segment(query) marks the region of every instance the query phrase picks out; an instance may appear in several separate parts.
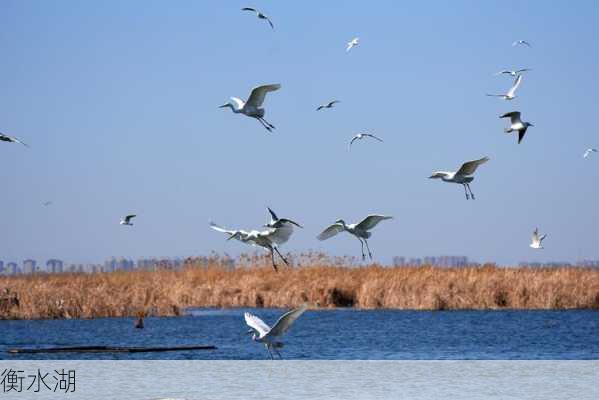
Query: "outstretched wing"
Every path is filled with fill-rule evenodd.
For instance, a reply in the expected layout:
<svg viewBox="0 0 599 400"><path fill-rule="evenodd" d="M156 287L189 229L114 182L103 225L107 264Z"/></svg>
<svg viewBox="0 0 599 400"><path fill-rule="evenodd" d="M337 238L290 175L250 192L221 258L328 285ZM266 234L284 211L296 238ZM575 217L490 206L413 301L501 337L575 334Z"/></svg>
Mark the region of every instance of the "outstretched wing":
<svg viewBox="0 0 599 400"><path fill-rule="evenodd" d="M518 123L516 122L521 122L521 113L517 111L513 111L504 114L499 117L502 118L507 118L509 117L511 121L511 124Z"/></svg>
<svg viewBox="0 0 599 400"><path fill-rule="evenodd" d="M131 219L132 219L136 217L137 216L133 214L131 215L127 215L125 218L125 222L129 223Z"/></svg>
<svg viewBox="0 0 599 400"><path fill-rule="evenodd" d="M489 157L483 157L483 158L476 160L469 161L464 163L456 173L456 175L472 175L480 165L484 164L485 162L489 161Z"/></svg>
<svg viewBox="0 0 599 400"><path fill-rule="evenodd" d="M339 223L335 223L326 228L324 231L317 236L317 239L322 241L330 238L343 231L344 230L343 225Z"/></svg>
<svg viewBox="0 0 599 400"><path fill-rule="evenodd" d="M231 230L226 229L220 226L213 222L209 222L211 223L209 224L211 228L219 232L225 233L230 235L230 236L234 235L237 231Z"/></svg>
<svg viewBox="0 0 599 400"><path fill-rule="evenodd" d="M392 216L374 215L369 215L356 225L356 228L362 230L369 230L373 228L379 223L384 220L390 219L394 218Z"/></svg>
<svg viewBox="0 0 599 400"><path fill-rule="evenodd" d="M383 142L383 140L376 136L375 135L366 133L366 134L363 135L366 136L367 136L375 139L381 142Z"/></svg>
<svg viewBox="0 0 599 400"><path fill-rule="evenodd" d="M303 303L303 305L284 314L279 319L272 328L269 333L269 335L274 336L280 336L284 334L291 326L307 309L307 305Z"/></svg>
<svg viewBox="0 0 599 400"><path fill-rule="evenodd" d="M547 237L547 234L544 234L538 237L539 244L540 243Z"/></svg>
<svg viewBox="0 0 599 400"><path fill-rule="evenodd" d="M259 336L261 337L267 334L271 330L269 326L262 320L258 317L250 313L246 312L244 315L245 321L248 326L258 333Z"/></svg>
<svg viewBox="0 0 599 400"><path fill-rule="evenodd" d="M274 211L268 207L267 208L270 214L273 221L277 221L278 219L278 218Z"/></svg>
<svg viewBox="0 0 599 400"><path fill-rule="evenodd" d="M335 104L341 102L338 100L334 100L330 102L329 102L327 106L330 107L331 107Z"/></svg>
<svg viewBox="0 0 599 400"><path fill-rule="evenodd" d="M538 243L539 241L538 228L535 228L532 235L532 242L534 243Z"/></svg>
<svg viewBox="0 0 599 400"><path fill-rule="evenodd" d="M293 227L290 225L281 225L281 226L270 228L264 231L258 233L258 236L266 238L277 245L281 245L287 242L293 233Z"/></svg>
<svg viewBox="0 0 599 400"><path fill-rule="evenodd" d="M300 228L303 228L300 224L292 220L286 218L282 218L278 220L278 223L281 225L287 224L291 224L296 226Z"/></svg>
<svg viewBox="0 0 599 400"><path fill-rule="evenodd" d="M522 75L518 75L513 85L509 90L507 94L509 96L513 96L520 85L522 80Z"/></svg>
<svg viewBox="0 0 599 400"><path fill-rule="evenodd" d="M518 144L520 144L524 137L526 133L527 129L527 127L523 127L525 128L519 130L518 133Z"/></svg>
<svg viewBox="0 0 599 400"><path fill-rule="evenodd" d="M357 135L353 137L348 146L348 150L351 150L351 147L354 141L358 140L361 137Z"/></svg>
<svg viewBox="0 0 599 400"><path fill-rule="evenodd" d="M279 84L271 84L259 86L253 89L248 100L247 99L247 104L256 107L260 107L263 103L265 99L266 93L274 91L280 89L281 85Z"/></svg>
<svg viewBox="0 0 599 400"><path fill-rule="evenodd" d="M271 27L273 30L274 28L274 26L272 22L268 17L264 16L264 19L266 19Z"/></svg>
<svg viewBox="0 0 599 400"><path fill-rule="evenodd" d="M245 7L240 10L245 11L251 11L257 13L257 10L253 8L249 7Z"/></svg>

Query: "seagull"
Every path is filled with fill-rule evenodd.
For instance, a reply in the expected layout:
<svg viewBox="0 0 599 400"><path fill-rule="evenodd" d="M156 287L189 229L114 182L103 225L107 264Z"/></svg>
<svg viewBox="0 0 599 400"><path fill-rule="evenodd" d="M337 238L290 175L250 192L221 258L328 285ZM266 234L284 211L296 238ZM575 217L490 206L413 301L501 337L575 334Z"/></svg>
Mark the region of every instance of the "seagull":
<svg viewBox="0 0 599 400"><path fill-rule="evenodd" d="M225 104L220 106L220 108L224 108L229 107L235 114L240 113L256 119L270 132L275 127L264 119L265 112L264 108L261 107L265 99L266 94L269 92L275 91L281 88L281 84L267 84L269 85L264 85L253 88L247 102L235 97L231 97L231 101Z"/></svg>
<svg viewBox="0 0 599 400"><path fill-rule="evenodd" d="M487 94L487 96L496 97L500 97L505 100L513 100L516 96L515 97L515 92L518 88L521 83L522 79L522 75L517 75L517 77L515 80L513 85L506 94Z"/></svg>
<svg viewBox="0 0 599 400"><path fill-rule="evenodd" d="M133 226L133 223L131 223L131 220L137 216L135 214L131 214L124 217L120 222L121 225L124 225Z"/></svg>
<svg viewBox="0 0 599 400"><path fill-rule="evenodd" d="M0 141L2 141L14 143L18 143L24 145L25 147L29 147L28 145L18 139L18 138L10 136L0 133Z"/></svg>
<svg viewBox="0 0 599 400"><path fill-rule="evenodd" d="M383 140L372 134L366 133L359 133L355 135L351 140L348 147L348 150L351 150L351 147L354 141L364 139L365 137L369 137L378 140L379 142L383 142Z"/></svg>
<svg viewBox="0 0 599 400"><path fill-rule="evenodd" d="M542 245L542 241L546 238L546 234L539 235L538 228L536 228L533 232L530 247L534 249L545 249Z"/></svg>
<svg viewBox="0 0 599 400"><path fill-rule="evenodd" d="M284 262L285 264L289 266L288 262L278 249L278 246L288 241L289 238L293 232L293 229L291 225L287 223L278 228L268 228L262 231L253 230L248 232L244 230L229 230L211 222L210 227L214 230L228 234L229 236L228 240L235 239L247 244L264 248L270 252L273 268L276 272L278 269L274 257L274 251L278 254Z"/></svg>
<svg viewBox="0 0 599 400"><path fill-rule="evenodd" d="M516 40L518 41L514 41L512 44L513 47L520 45L524 45L530 47L532 47L530 43L525 40Z"/></svg>
<svg viewBox="0 0 599 400"><path fill-rule="evenodd" d="M474 201L475 197L471 190L469 183L473 181L474 177L471 177L479 166L489 161L489 157L484 157L478 160L474 160L463 163L459 170L455 172L441 171L436 171L428 178L433 179L442 179L442 181L447 182L462 184L465 190L466 199L469 199L468 191L470 191L470 196Z"/></svg>
<svg viewBox="0 0 599 400"><path fill-rule="evenodd" d="M325 104L319 105L316 110L317 111L319 111L324 108L333 108L333 107L335 104L341 102L338 100L334 100Z"/></svg>
<svg viewBox="0 0 599 400"><path fill-rule="evenodd" d="M584 153L583 158L588 158L590 154L594 152L598 152L598 150L594 148L591 148L587 149Z"/></svg>
<svg viewBox="0 0 599 400"><path fill-rule="evenodd" d="M518 145L522 141L526 132L529 127L534 127L533 123L525 122L521 121L521 113L517 111L513 111L503 114L498 118L510 118L510 127L505 129L505 133L511 133L517 131L518 133Z"/></svg>
<svg viewBox="0 0 599 400"><path fill-rule="evenodd" d="M259 19L262 19L267 20L273 30L274 28L274 26L271 20L265 15L256 9L254 8L249 7L245 7L240 10L245 11L250 11L256 13L256 14Z"/></svg>
<svg viewBox="0 0 599 400"><path fill-rule="evenodd" d="M505 74L509 75L513 77L517 77L517 75L519 75L524 72L530 71L533 69L523 68L525 69L513 70L503 70L496 73L493 75L498 76L504 74Z"/></svg>
<svg viewBox="0 0 599 400"><path fill-rule="evenodd" d="M394 218L392 216L374 215L369 215L360 222L358 223L347 225L343 219L339 219L333 224L328 227L321 233L317 237L317 239L322 241L330 238L341 232L345 231L355 236L361 242L362 259L365 260L364 245L365 243L371 260L373 258L368 244L367 239L371 237L371 232L368 232L372 229L379 223L384 220L390 219Z"/></svg>
<svg viewBox="0 0 599 400"><path fill-rule="evenodd" d="M268 326L265 322L258 317L248 312L244 312L244 318L247 325L251 328L247 333L252 333L252 340L256 342L264 344L271 358L274 359L272 352L273 351L282 359L281 355L277 349L282 348L284 344L276 339L286 333L291 326L307 309L307 305L303 303L303 305L284 314L280 317L272 328Z"/></svg>
<svg viewBox="0 0 599 400"><path fill-rule="evenodd" d="M268 210L271 217L271 218L270 222L264 225L264 227L271 228L280 228L287 225L294 225L300 228L304 228L301 225L294 221L289 219L283 218L278 218L274 211L268 207L267 208Z"/></svg>
<svg viewBox="0 0 599 400"><path fill-rule="evenodd" d="M346 52L349 52L351 49L359 44L359 39L360 38L356 37L349 42L347 44Z"/></svg>

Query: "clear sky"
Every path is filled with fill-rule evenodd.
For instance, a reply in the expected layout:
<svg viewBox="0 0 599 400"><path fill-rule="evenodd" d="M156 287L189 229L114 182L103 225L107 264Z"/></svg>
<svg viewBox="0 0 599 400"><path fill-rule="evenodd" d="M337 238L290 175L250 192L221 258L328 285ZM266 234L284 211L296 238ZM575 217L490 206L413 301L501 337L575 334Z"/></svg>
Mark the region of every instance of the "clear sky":
<svg viewBox="0 0 599 400"><path fill-rule="evenodd" d="M0 261L58 257L71 262L99 262L110 256L191 256L215 251L236 254L250 249L208 228L209 219L229 227L256 228L267 221L266 206L305 225L281 249L287 251L317 250L336 255L359 255L359 241L345 234L321 243L314 236L338 217L354 223L371 212L396 216L377 227L370 242L377 261L390 264L392 256L466 255L478 261L569 260L598 257L599 153L584 161L582 155L587 147L599 147L597 121L599 8L595 1L559 2L531 1L377 2L267 1L37 1L3 0L0 4L0 131L28 142L31 148L0 142L1 220ZM266 118L278 128L270 135L256 121L217 107L233 96L247 98L252 86L280 82L283 88L266 96ZM492 159L478 170L471 188L478 199L466 202L462 186L426 179L435 170L456 170L463 161L488 156ZM501 68L534 68L524 78L516 100L507 102L484 95L508 90L512 78L492 76ZM521 111L525 120L535 123L521 144L502 132L508 122L497 117L512 109ZM361 141L348 153L347 142L358 131L369 131L385 139L385 143ZM543 252L529 249L530 233L537 226L548 235ZM256 6L273 19L275 30L248 12L239 11L242 6ZM133 228L118 225L120 217L130 212L139 214ZM315 112L316 105L332 99L342 100L336 109ZM346 54L346 41L360 36L360 45ZM531 41L533 48L510 46L517 38Z"/></svg>

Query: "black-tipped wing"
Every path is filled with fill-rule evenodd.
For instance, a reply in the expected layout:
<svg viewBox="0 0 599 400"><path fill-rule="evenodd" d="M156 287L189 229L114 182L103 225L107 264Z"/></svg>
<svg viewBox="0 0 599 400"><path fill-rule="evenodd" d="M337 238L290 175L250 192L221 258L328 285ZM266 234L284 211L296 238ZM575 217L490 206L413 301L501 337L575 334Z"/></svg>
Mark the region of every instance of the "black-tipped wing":
<svg viewBox="0 0 599 400"><path fill-rule="evenodd" d="M521 122L521 113L517 111L513 111L504 114L499 117L502 118L510 118L511 123L513 124L519 122Z"/></svg>
<svg viewBox="0 0 599 400"><path fill-rule="evenodd" d="M524 137L526 133L527 129L526 125L524 128L518 131L518 144L520 144Z"/></svg>

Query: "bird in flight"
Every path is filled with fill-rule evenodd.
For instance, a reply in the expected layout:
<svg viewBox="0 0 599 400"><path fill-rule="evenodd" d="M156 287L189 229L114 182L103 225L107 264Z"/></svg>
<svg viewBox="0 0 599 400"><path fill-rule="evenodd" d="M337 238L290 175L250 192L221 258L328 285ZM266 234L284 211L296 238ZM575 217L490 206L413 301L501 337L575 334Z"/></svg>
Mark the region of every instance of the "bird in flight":
<svg viewBox="0 0 599 400"><path fill-rule="evenodd" d="M247 332L252 334L252 340L256 342L264 344L269 354L271 359L274 359L272 352L274 351L282 360L282 357L278 349L282 348L284 344L277 339L285 334L291 326L307 309L307 305L303 303L303 305L284 314L280 317L272 328L268 326L265 322L258 317L248 312L244 313L244 318L246 323L251 329Z"/></svg>
<svg viewBox="0 0 599 400"><path fill-rule="evenodd" d="M359 44L359 39L357 36L347 43L346 53L347 51L348 53L351 49Z"/></svg>
<svg viewBox="0 0 599 400"><path fill-rule="evenodd" d="M317 236L317 240L324 241L344 231L349 233L356 237L361 242L362 259L365 260L364 245L365 243L370 259L373 259L367 240L371 237L372 233L368 232L382 221L394 218L390 216L378 215L374 214L368 216L358 223L350 224L346 224L344 220L340 219L336 221Z"/></svg>
<svg viewBox="0 0 599 400"><path fill-rule="evenodd" d="M131 221L132 219L136 217L136 215L134 214L133 214L125 216L120 222L120 225L124 225L133 226L133 224Z"/></svg>
<svg viewBox="0 0 599 400"><path fill-rule="evenodd" d="M281 84L267 84L269 85L264 85L253 88L247 102L235 97L231 97L231 101L220 106L220 108L224 108L229 107L234 113L238 114L240 113L258 120L270 133L275 127L264 119L265 110L262 106L267 93L281 89Z"/></svg>
<svg viewBox="0 0 599 400"><path fill-rule="evenodd" d="M546 234L539 235L538 228L536 228L533 232L530 247L534 249L543 249L542 242L547 236Z"/></svg>
<svg viewBox="0 0 599 400"><path fill-rule="evenodd" d="M379 142L383 142L383 140L376 136L372 134L366 133L358 133L352 138L348 146L348 150L351 150L352 144L357 140L361 140L367 137L369 137L379 141Z"/></svg>
<svg viewBox="0 0 599 400"><path fill-rule="evenodd" d="M516 98L515 93L519 86L520 86L522 79L522 75L518 75L514 82L513 86L512 86L506 94L487 94L487 96L495 97L499 97L505 100L512 100Z"/></svg>
<svg viewBox="0 0 599 400"><path fill-rule="evenodd" d="M241 11L250 11L256 13L257 17L260 19L266 20L268 22L272 29L274 29L274 26L271 20L267 16L256 9L254 8L249 7L245 7L241 9L243 10Z"/></svg>
<svg viewBox="0 0 599 400"><path fill-rule="evenodd" d="M304 228L301 225L294 221L286 218L278 218L274 211L268 207L267 208L269 213L271 217L271 221L264 225L264 227L271 228L281 228L286 225L294 225L300 228Z"/></svg>
<svg viewBox="0 0 599 400"><path fill-rule="evenodd" d="M333 100L325 104L319 105L316 110L316 111L320 111L321 109L328 108L333 108L333 107L335 104L341 102L337 100Z"/></svg>
<svg viewBox="0 0 599 400"><path fill-rule="evenodd" d="M593 152L597 152L598 150L594 148L588 148L584 153L583 158L588 158Z"/></svg>
<svg viewBox="0 0 599 400"><path fill-rule="evenodd" d="M465 193L467 201L471 197L474 201L475 197L472 192L469 184L474 180L473 174L479 166L489 161L489 157L484 157L478 160L474 160L463 163L459 170L455 172L451 171L436 171L428 178L433 179L440 179L445 182L460 184L464 186ZM468 191L470 191L470 196L468 192Z"/></svg>
<svg viewBox="0 0 599 400"><path fill-rule="evenodd" d="M18 139L18 138L10 136L0 133L0 141L2 141L14 143L18 143L24 145L25 147L29 147L28 145Z"/></svg>
<svg viewBox="0 0 599 400"><path fill-rule="evenodd" d="M525 69L513 70L503 70L498 72L494 74L495 76L504 75L509 75L513 77L517 77L516 76L528 71L530 71L533 69L523 68Z"/></svg>
<svg viewBox="0 0 599 400"><path fill-rule="evenodd" d="M41 204L44 206L48 206L52 204L52 201L46 201Z"/></svg>
<svg viewBox="0 0 599 400"><path fill-rule="evenodd" d="M531 47L532 47L530 43L528 41L524 40L516 40L518 41L514 41L512 44L513 47L517 46L524 45L530 48Z"/></svg>
<svg viewBox="0 0 599 400"><path fill-rule="evenodd" d="M522 141L525 135L528 128L535 126L531 123L527 122L523 122L521 119L521 113L517 111L513 111L504 114L499 117L502 118L510 118L510 127L505 129L505 133L518 132L518 145Z"/></svg>

